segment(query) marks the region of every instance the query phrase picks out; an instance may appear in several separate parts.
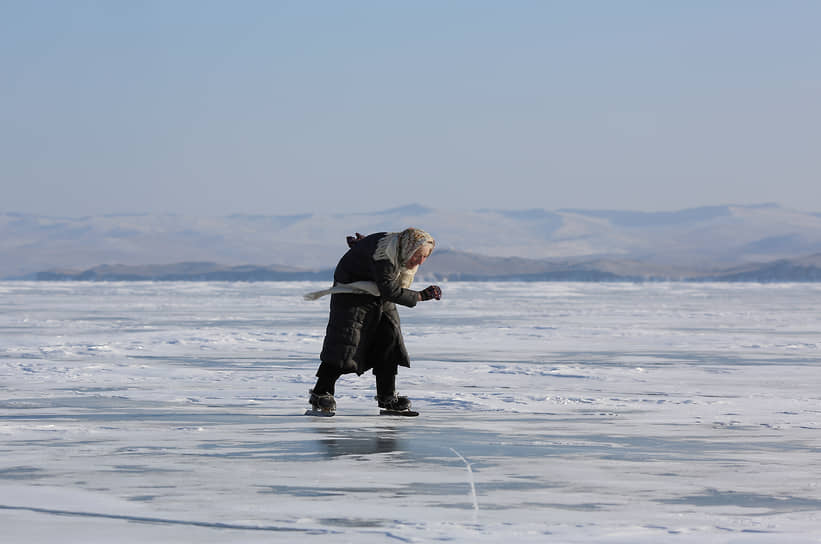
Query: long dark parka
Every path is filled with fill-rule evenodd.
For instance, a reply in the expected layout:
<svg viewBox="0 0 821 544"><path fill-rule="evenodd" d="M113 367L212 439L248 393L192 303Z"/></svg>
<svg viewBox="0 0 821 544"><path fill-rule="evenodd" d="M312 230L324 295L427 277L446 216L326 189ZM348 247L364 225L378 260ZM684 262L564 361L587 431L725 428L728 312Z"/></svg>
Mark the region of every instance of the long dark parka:
<svg viewBox="0 0 821 544"><path fill-rule="evenodd" d="M411 307L417 305L419 292L401 287L397 266L389 260L373 260L378 242L388 233L382 232L367 236L357 241L340 260L334 274L334 284L345 284L360 281L372 281L376 283L381 297L362 294L333 294L330 303L330 315L320 359L323 367L337 370L340 374L355 372L360 375L373 367L375 373L395 374L397 366L410 367L410 361L402 336L399 316L395 304Z"/></svg>

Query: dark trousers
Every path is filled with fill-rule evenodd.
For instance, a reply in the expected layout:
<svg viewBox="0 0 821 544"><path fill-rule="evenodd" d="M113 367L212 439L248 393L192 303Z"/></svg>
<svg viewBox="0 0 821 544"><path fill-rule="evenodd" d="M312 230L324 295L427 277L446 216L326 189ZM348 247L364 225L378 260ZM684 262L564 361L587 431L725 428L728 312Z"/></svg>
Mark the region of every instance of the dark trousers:
<svg viewBox="0 0 821 544"><path fill-rule="evenodd" d="M334 396L335 392L335 384L338 379L343 373L336 365L331 365L324 363L321 363L316 375L318 378L313 390L315 394L320 395L328 393ZM377 395L381 397L391 396L395 394L395 380L397 372L397 365L381 365L373 369L376 380Z"/></svg>

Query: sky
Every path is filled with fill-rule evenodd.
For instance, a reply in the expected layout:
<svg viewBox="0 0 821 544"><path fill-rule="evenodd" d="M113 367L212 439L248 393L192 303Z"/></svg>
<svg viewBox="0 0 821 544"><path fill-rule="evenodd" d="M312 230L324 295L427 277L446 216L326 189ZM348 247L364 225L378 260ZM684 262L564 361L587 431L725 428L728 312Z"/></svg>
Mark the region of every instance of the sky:
<svg viewBox="0 0 821 544"><path fill-rule="evenodd" d="M501 1L173 0L0 0L0 212L77 216L117 213L171 213L201 215L373 212L413 203L444 210L562 208L673 210L708 205L774 203L821 213L821 31L821 3L815 0L561 1Z"/></svg>

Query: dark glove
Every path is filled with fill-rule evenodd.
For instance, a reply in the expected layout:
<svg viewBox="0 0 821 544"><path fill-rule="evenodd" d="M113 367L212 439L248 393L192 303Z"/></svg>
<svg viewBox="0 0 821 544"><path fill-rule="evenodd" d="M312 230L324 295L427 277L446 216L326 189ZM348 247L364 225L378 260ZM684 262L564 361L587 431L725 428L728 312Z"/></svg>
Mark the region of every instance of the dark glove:
<svg viewBox="0 0 821 544"><path fill-rule="evenodd" d="M441 300L442 292L439 286L431 285L426 288L420 292L420 300L424 301L432 299Z"/></svg>
<svg viewBox="0 0 821 544"><path fill-rule="evenodd" d="M360 240L364 238L365 237L361 234L357 232L356 234L355 232L355 237L353 236L347 236L346 239L349 248L351 248Z"/></svg>

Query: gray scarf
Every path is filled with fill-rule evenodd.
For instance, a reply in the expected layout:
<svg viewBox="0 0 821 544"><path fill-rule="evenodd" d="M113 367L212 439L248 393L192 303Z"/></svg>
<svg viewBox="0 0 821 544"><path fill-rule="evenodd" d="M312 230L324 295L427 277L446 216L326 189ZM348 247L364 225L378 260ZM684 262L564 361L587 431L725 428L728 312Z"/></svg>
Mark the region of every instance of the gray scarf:
<svg viewBox="0 0 821 544"><path fill-rule="evenodd" d="M419 267L407 268L406 263L422 246L429 245L435 248L435 241L431 235L421 229L409 228L401 232L388 233L378 243L373 256L373 260L389 260L397 270L397 278L403 288L409 288ZM329 294L366 294L374 296L381 296L376 283L372 281L360 281L346 284L336 284L330 288L305 294L305 300L316 300Z"/></svg>

